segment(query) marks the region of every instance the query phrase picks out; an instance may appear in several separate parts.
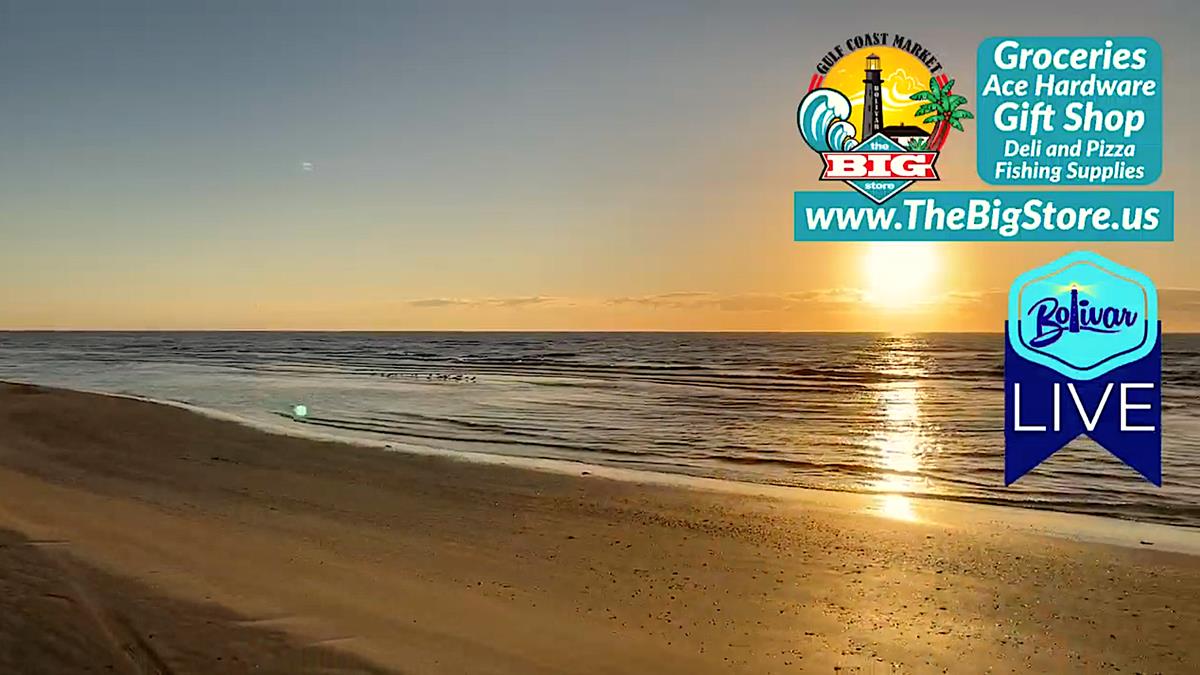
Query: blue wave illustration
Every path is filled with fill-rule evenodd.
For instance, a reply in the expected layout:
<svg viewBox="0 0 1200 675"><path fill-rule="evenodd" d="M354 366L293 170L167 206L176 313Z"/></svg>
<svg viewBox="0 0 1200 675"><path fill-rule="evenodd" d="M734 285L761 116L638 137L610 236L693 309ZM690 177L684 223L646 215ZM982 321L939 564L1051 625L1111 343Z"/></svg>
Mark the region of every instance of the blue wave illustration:
<svg viewBox="0 0 1200 675"><path fill-rule="evenodd" d="M810 91L800 103L797 113L797 124L806 143L816 152L849 151L858 145L858 140L854 136L857 130L852 123L848 121L851 111L851 103L841 92L831 89L819 88Z"/></svg>

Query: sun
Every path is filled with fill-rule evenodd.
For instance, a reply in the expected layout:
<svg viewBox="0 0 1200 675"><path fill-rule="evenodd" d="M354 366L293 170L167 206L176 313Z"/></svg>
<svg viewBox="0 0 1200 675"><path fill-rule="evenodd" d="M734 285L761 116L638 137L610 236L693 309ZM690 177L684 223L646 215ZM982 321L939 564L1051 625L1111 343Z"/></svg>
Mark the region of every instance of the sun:
<svg viewBox="0 0 1200 675"><path fill-rule="evenodd" d="M907 309L912 308L928 300L934 295L941 268L937 250L932 243L871 243L862 259L866 296L868 301L881 307L896 309Z"/></svg>

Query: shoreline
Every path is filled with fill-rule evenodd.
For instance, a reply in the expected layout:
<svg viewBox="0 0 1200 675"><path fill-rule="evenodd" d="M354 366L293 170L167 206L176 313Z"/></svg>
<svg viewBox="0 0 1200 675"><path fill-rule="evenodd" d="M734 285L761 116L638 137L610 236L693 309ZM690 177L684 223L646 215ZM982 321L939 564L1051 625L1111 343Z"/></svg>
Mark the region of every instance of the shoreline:
<svg viewBox="0 0 1200 675"><path fill-rule="evenodd" d="M95 665L107 657L122 672L138 673L137 658L165 672L329 672L313 664L338 662L339 672L496 673L780 673L883 670L1089 672L1104 668L1185 673L1191 646L1200 635L1200 570L1193 556L1154 546L1129 547L1052 536L1012 514L1028 510L926 503L912 504L914 520L870 511L867 496L792 489L709 490L611 479L576 465L566 474L268 434L169 405L9 383L0 387L0 585L0 616L0 642L0 670L42 672L53 657Z"/></svg>
<svg viewBox="0 0 1200 675"><path fill-rule="evenodd" d="M350 445L382 451L434 457L477 464L502 466L567 475L587 474L632 483L803 501L813 506L846 509L876 514L880 517L905 520L919 519L922 515L936 522L938 513L951 512L950 519L1004 522L1009 526L1062 538L1134 548L1152 546L1162 550L1200 556L1200 528L1013 504L1000 504L948 496L903 494L772 484L675 472L620 467L575 460L455 450L389 441L376 441L320 431L301 422L290 425L266 423L219 410L168 399L102 391L48 386L30 382L0 380L0 385L12 384L123 399L176 408L216 420L229 422L274 435ZM880 513L890 509L904 512L897 514Z"/></svg>

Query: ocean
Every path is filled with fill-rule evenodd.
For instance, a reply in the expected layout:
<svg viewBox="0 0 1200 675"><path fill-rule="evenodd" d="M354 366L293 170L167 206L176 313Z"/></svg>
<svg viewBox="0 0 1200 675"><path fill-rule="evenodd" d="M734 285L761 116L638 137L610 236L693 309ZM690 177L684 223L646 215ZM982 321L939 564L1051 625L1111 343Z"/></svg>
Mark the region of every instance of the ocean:
<svg viewBox="0 0 1200 675"><path fill-rule="evenodd" d="M1164 339L1163 488L1155 487L1087 439L1078 439L1010 488L1003 485L1003 336L996 334L568 333L68 332L0 332L0 379L132 395L179 402L237 416L247 421L406 446L554 459L771 484L915 496L1075 512L1200 528L1200 335L1167 335ZM289 414L295 404L308 408L302 422Z"/></svg>

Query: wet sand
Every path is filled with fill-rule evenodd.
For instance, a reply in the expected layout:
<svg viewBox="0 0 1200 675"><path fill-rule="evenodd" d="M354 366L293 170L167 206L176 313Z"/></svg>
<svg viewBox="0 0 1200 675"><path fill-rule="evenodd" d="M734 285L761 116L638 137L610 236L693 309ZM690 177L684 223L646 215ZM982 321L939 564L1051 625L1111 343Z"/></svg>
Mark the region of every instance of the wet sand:
<svg viewBox="0 0 1200 675"><path fill-rule="evenodd" d="M582 673L997 672L1190 672L1200 656L1200 558L1151 546L1124 547L1053 537L1006 525L1002 512L917 502L897 510L911 521L866 512L870 498L846 496L824 501L803 490L757 495L612 480L582 466L575 475L450 460L275 435L153 403L14 385L0 387L0 672L240 673Z"/></svg>

